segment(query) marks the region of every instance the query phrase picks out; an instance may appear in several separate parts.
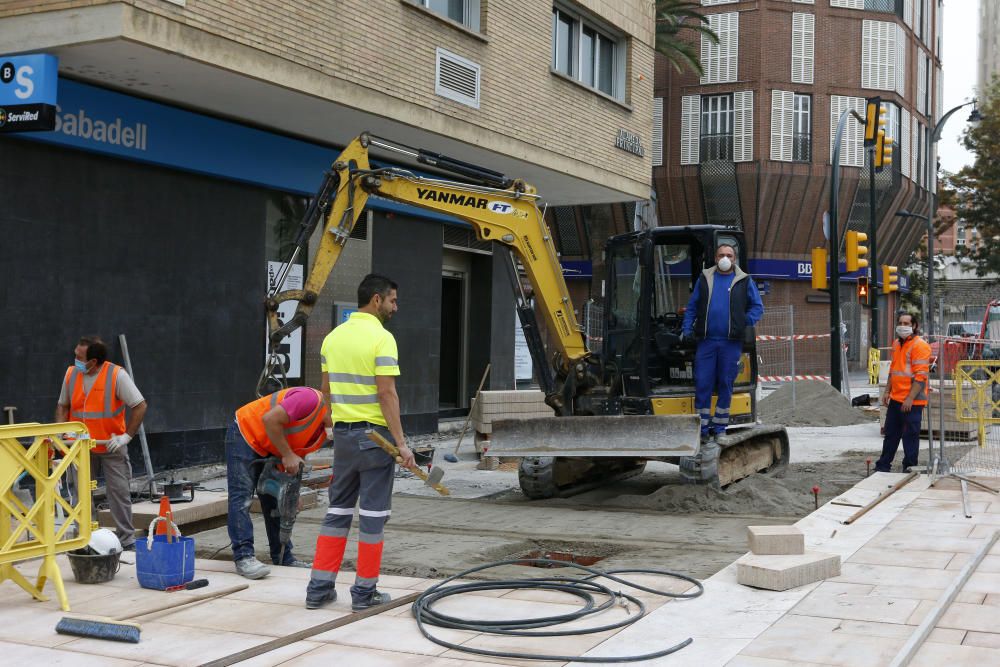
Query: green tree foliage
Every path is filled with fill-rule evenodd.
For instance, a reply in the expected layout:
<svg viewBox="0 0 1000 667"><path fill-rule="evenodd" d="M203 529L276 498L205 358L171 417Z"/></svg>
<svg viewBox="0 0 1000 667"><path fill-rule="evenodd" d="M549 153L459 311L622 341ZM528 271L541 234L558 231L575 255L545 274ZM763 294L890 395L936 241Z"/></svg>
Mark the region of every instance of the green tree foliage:
<svg viewBox="0 0 1000 667"><path fill-rule="evenodd" d="M1000 79L995 78L986 93L978 102L983 119L977 126L971 126L966 130L963 140L966 146L975 156L974 164L945 179L944 193L950 189L954 192L953 203L958 219L977 229L982 237L982 243L965 255L974 262L977 274L981 276L1000 273Z"/></svg>
<svg viewBox="0 0 1000 667"><path fill-rule="evenodd" d="M695 40L692 36L703 35L717 45L719 41L718 36L711 29L707 18L698 11L701 7L700 3L686 0L655 0L656 28L655 49L669 61L678 72L682 72L685 68L689 68L701 76L704 72L700 60L700 40Z"/></svg>

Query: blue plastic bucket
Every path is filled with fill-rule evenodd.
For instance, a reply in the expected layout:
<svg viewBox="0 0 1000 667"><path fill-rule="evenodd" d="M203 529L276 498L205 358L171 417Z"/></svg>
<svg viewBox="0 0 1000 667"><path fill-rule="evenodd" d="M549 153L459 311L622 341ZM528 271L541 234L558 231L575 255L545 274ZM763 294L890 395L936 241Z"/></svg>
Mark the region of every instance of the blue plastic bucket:
<svg viewBox="0 0 1000 667"><path fill-rule="evenodd" d="M173 536L171 543L167 541L167 535L154 535L152 549L148 549L148 537L136 540L136 566L137 576L140 586L151 589L163 590L171 586L181 585L194 580L195 550L194 538Z"/></svg>

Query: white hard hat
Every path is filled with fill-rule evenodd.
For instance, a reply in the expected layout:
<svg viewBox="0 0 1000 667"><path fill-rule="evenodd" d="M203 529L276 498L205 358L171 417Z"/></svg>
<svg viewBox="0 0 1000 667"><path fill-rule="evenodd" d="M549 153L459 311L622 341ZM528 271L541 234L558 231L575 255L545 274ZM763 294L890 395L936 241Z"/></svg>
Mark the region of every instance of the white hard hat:
<svg viewBox="0 0 1000 667"><path fill-rule="evenodd" d="M102 528L92 532L91 538L88 546L100 555L106 555L117 552L122 552L122 546L114 531L107 528Z"/></svg>

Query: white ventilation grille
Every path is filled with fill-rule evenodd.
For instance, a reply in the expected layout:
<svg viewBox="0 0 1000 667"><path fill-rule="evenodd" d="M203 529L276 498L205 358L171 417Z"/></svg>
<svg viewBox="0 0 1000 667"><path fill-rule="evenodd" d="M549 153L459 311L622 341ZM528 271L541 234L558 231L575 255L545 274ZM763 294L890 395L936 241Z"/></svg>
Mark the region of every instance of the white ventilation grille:
<svg viewBox="0 0 1000 667"><path fill-rule="evenodd" d="M913 27L913 0L904 0L903 11L903 18L906 25L911 28Z"/></svg>
<svg viewBox="0 0 1000 667"><path fill-rule="evenodd" d="M906 94L906 79L907 75L906 62L906 55L908 42L905 30L902 26L895 24L896 31L895 54L895 73L894 90L901 96L905 98Z"/></svg>
<svg viewBox="0 0 1000 667"><path fill-rule="evenodd" d="M830 6L851 9L864 10L864 0L830 0Z"/></svg>
<svg viewBox="0 0 1000 667"><path fill-rule="evenodd" d="M928 111L926 103L927 87L926 89L927 67L927 61L923 51L918 48L917 53L917 62L918 66L917 75L917 110L922 114L927 115Z"/></svg>
<svg viewBox="0 0 1000 667"><path fill-rule="evenodd" d="M865 20L863 24L862 47L862 69L861 84L863 88L883 90L896 90L896 68L898 63L896 53L896 40L898 29L895 23Z"/></svg>
<svg viewBox="0 0 1000 667"><path fill-rule="evenodd" d="M815 15L802 13L792 13L792 37L791 78L792 82L810 84L814 83L814 35Z"/></svg>
<svg viewBox="0 0 1000 667"><path fill-rule="evenodd" d="M441 96L477 109L480 105L481 69L479 65L444 49L438 47L436 62L435 93Z"/></svg>
<svg viewBox="0 0 1000 667"><path fill-rule="evenodd" d="M682 165L695 164L700 163L700 118L701 106L700 95L682 96L681 123L681 138L680 161Z"/></svg>
<svg viewBox="0 0 1000 667"><path fill-rule="evenodd" d="M841 146L840 165L845 166L861 167L864 163L863 148L863 126L852 119L847 120ZM832 159L837 129L841 115L847 110L853 110L863 118L865 114L865 98L832 95L831 100L830 145L830 154Z"/></svg>
<svg viewBox="0 0 1000 667"><path fill-rule="evenodd" d="M919 129L920 125L916 117L914 115L911 119L911 128L910 151L911 158L910 171L910 176L913 181L919 184L919 156L921 153L921 148L919 144L920 137L920 133Z"/></svg>

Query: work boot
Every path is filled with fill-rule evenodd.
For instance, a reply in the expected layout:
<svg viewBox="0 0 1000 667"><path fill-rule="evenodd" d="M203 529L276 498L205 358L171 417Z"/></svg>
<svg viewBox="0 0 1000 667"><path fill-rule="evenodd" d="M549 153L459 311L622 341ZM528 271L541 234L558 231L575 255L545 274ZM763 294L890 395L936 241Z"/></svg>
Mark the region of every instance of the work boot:
<svg viewBox="0 0 1000 667"><path fill-rule="evenodd" d="M710 433L701 433L700 438L700 444L705 445L712 441L714 435Z"/></svg>
<svg viewBox="0 0 1000 667"><path fill-rule="evenodd" d="M337 600L337 591L332 587L327 590L319 592L311 591L307 589L307 594L305 603L306 609L317 609Z"/></svg>
<svg viewBox="0 0 1000 667"><path fill-rule="evenodd" d="M391 599L390 595L379 591L375 591L366 599L354 600L352 604L352 610L355 612L360 612L372 607L388 603Z"/></svg>
<svg viewBox="0 0 1000 667"><path fill-rule="evenodd" d="M286 567L302 568L311 569L312 567L312 563L295 558L291 559L280 565Z"/></svg>
<svg viewBox="0 0 1000 667"><path fill-rule="evenodd" d="M249 556L244 558L237 560L235 564L237 573L248 579L255 580L263 578L270 574L270 568L261 562L254 556Z"/></svg>

